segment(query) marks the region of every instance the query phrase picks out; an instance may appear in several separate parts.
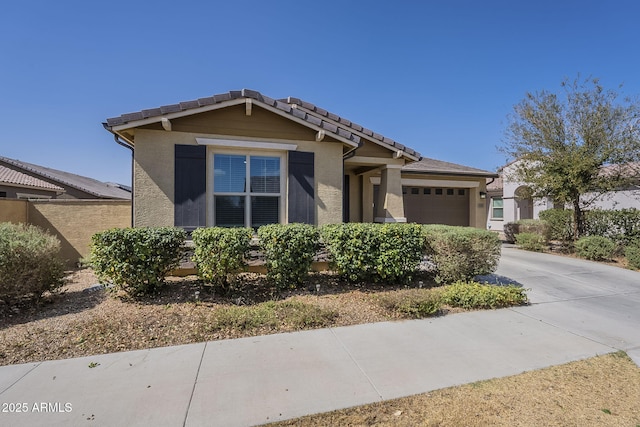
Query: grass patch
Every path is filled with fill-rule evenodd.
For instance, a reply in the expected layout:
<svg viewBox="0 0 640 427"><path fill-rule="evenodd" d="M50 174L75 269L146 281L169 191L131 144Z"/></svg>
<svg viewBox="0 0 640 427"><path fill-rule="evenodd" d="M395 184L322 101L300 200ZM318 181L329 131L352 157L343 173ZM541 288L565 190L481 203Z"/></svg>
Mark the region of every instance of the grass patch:
<svg viewBox="0 0 640 427"><path fill-rule="evenodd" d="M385 309L398 314L402 317L413 318L422 318L440 314L442 304L441 293L439 289L407 289L405 290L400 290L384 293L376 296L377 302Z"/></svg>
<svg viewBox="0 0 640 427"><path fill-rule="evenodd" d="M419 395L387 401L271 424L272 427L298 426L468 426L640 426L640 406L637 401L640 394L640 368L624 354L615 353L518 375L439 390Z"/></svg>

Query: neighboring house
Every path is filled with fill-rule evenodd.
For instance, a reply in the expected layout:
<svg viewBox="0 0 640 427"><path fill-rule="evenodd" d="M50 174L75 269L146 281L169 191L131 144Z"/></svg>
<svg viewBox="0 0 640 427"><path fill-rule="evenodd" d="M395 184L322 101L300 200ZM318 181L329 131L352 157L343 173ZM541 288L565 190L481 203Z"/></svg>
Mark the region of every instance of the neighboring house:
<svg viewBox="0 0 640 427"><path fill-rule="evenodd" d="M499 170L500 177L496 179L488 179L487 184L487 193L489 199L487 217L487 227L491 230L502 231L504 223L512 222L522 219L538 219L541 211L553 208L553 201L549 198L534 199L530 197L527 184L508 178L512 175L515 162L511 162ZM598 196L587 194L583 197L586 209L612 209L635 208L640 209L640 163L634 163L627 166L628 173L638 178L635 185ZM611 167L604 167L602 172L606 174Z"/></svg>
<svg viewBox="0 0 640 427"><path fill-rule="evenodd" d="M26 199L113 199L126 200L131 199L131 189L122 185L102 182L91 178L70 173L21 161L0 156L0 197Z"/></svg>
<svg viewBox="0 0 640 427"><path fill-rule="evenodd" d="M263 224L300 222L319 225L343 222L400 222L441 223L485 227L485 182L487 177L498 177L494 173L424 158L412 149L330 112L297 98L275 99L247 89L109 118L103 126L115 135L116 142L133 150L133 206L135 226L179 226L189 230L204 226L259 226Z"/></svg>

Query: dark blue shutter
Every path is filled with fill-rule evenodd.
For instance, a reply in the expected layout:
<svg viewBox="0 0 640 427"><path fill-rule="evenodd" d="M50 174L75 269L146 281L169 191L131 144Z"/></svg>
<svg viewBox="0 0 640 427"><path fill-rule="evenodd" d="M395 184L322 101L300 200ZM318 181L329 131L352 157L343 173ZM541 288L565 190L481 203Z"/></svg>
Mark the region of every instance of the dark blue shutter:
<svg viewBox="0 0 640 427"><path fill-rule="evenodd" d="M288 155L288 173L289 177L288 204L288 223L305 223L315 225L315 207L314 162L314 152L306 152L290 151Z"/></svg>
<svg viewBox="0 0 640 427"><path fill-rule="evenodd" d="M190 145L175 145L175 178L174 201L174 225L183 228L189 233L196 228L206 226L206 146Z"/></svg>

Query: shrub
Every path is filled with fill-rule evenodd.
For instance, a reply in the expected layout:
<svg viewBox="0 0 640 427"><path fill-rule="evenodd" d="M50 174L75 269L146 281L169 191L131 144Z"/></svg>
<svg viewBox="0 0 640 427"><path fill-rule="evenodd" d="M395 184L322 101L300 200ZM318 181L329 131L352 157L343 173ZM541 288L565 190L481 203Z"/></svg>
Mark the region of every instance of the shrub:
<svg viewBox="0 0 640 427"><path fill-rule="evenodd" d="M265 255L268 280L275 284L278 289L283 289L289 287L293 288L303 283L308 274L318 247L319 233L315 227L305 224L272 224L263 226L258 229L258 235L260 242L260 246Z"/></svg>
<svg viewBox="0 0 640 427"><path fill-rule="evenodd" d="M493 309L498 308L527 304L528 300L524 289L513 285L507 286L499 286L459 281L444 288L442 292L442 302L453 307L459 307L467 309L484 309L489 308Z"/></svg>
<svg viewBox="0 0 640 427"><path fill-rule="evenodd" d="M438 289L408 289L382 294L379 298L380 305L388 310L399 313L403 316L411 318L422 318L431 316L439 313L442 305L440 293Z"/></svg>
<svg viewBox="0 0 640 427"><path fill-rule="evenodd" d="M378 242L377 247L378 252L375 262L376 279L388 283L406 283L410 281L417 267L422 259L424 251L424 238L422 232L422 226L417 224L396 223L377 225L377 238Z"/></svg>
<svg viewBox="0 0 640 427"><path fill-rule="evenodd" d="M617 243L624 246L631 244L640 238L640 210L632 208L631 209L613 210L602 210L598 209L587 212L585 222L587 236L600 236L609 238L613 240Z"/></svg>
<svg viewBox="0 0 640 427"><path fill-rule="evenodd" d="M548 223L542 220L525 219L514 222L504 224L503 230L506 240L511 243L517 242L517 235L523 233L531 233L538 234L544 237L545 241L548 241L551 229Z"/></svg>
<svg viewBox="0 0 640 427"><path fill-rule="evenodd" d="M22 299L40 299L45 292L55 292L63 285L64 270L62 261L59 257L60 243L57 238L34 226L28 225L18 225L7 223L0 223L0 299L8 303Z"/></svg>
<svg viewBox="0 0 640 427"><path fill-rule="evenodd" d="M640 244L631 245L626 247L625 252L625 256L629 265L633 268L640 269Z"/></svg>
<svg viewBox="0 0 640 427"><path fill-rule="evenodd" d="M405 283L410 280L422 258L424 243L420 225L403 223L379 224L348 223L323 226L321 230L322 238L330 253L333 266L341 276L352 282L373 281L391 283Z"/></svg>
<svg viewBox="0 0 640 427"><path fill-rule="evenodd" d="M552 240L557 240L566 242L574 240L573 211L571 210L555 209L550 209L541 211L539 215L541 220L545 221L549 226L549 238Z"/></svg>
<svg viewBox="0 0 640 427"><path fill-rule="evenodd" d="M250 248L250 243L253 233L252 228L232 228L211 227L207 228L199 228L193 231L192 236L195 247L194 254L192 258L198 270L198 276L205 281L217 286L227 289L232 276L245 268L245 260Z"/></svg>
<svg viewBox="0 0 640 427"><path fill-rule="evenodd" d="M501 251L501 242L495 233L485 230L469 227L459 227L436 225L424 225L423 230L426 246L426 253L431 259L435 266L436 274L435 280L439 283L449 283L459 280L471 279L477 275L492 273L497 267Z"/></svg>
<svg viewBox="0 0 640 427"><path fill-rule="evenodd" d="M516 244L522 249L530 251L543 252L547 248L547 244L546 239L542 235L534 233L521 233L516 236Z"/></svg>
<svg viewBox="0 0 640 427"><path fill-rule="evenodd" d="M368 223L348 223L344 224L330 224L321 228L321 236L330 254L332 267L343 277L351 282L362 282L374 279L377 254L377 244L376 225Z"/></svg>
<svg viewBox="0 0 640 427"><path fill-rule="evenodd" d="M603 260L610 259L616 246L612 240L608 238L600 236L587 236L576 241L575 246L577 254L581 257L591 260Z"/></svg>
<svg viewBox="0 0 640 427"><path fill-rule="evenodd" d="M170 227L145 227L139 228L111 229L103 232L97 233L92 237L92 244L90 262L100 280L111 282L114 286L109 289L115 292L123 290L133 297L152 294L160 290L164 283L166 275L173 269L177 267L184 253L184 243L187 235L182 229Z"/></svg>

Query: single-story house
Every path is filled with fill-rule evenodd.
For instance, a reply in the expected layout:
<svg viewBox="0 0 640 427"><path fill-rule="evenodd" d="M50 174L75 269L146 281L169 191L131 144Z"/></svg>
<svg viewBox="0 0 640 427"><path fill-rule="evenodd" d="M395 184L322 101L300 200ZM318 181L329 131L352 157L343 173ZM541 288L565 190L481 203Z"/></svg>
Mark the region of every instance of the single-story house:
<svg viewBox="0 0 640 427"><path fill-rule="evenodd" d="M499 170L499 178L487 180L488 209L487 214L487 226L490 230L503 231L503 224L523 219L538 219L541 211L554 208L553 200L549 197L533 199L529 194L527 183L511 178L516 162L511 162ZM640 163L627 164L624 172L638 178L631 186L597 196L588 193L583 197L585 209L601 209L612 210L628 208L640 209ZM602 173L606 173L617 166L610 166L602 169Z"/></svg>
<svg viewBox="0 0 640 427"><path fill-rule="evenodd" d="M252 90L245 89L108 118L103 126L114 135L115 141L133 151L133 222L135 226L179 226L189 230L205 226L259 226L263 224L300 222L318 225L343 222L400 222L441 223L485 228L486 178L498 176L491 172L425 158L414 150L351 121L298 98L274 99Z"/></svg>
<svg viewBox="0 0 640 427"><path fill-rule="evenodd" d="M0 198L25 199L104 199L131 200L131 189L123 185L103 182L87 177L75 174L0 156Z"/></svg>

